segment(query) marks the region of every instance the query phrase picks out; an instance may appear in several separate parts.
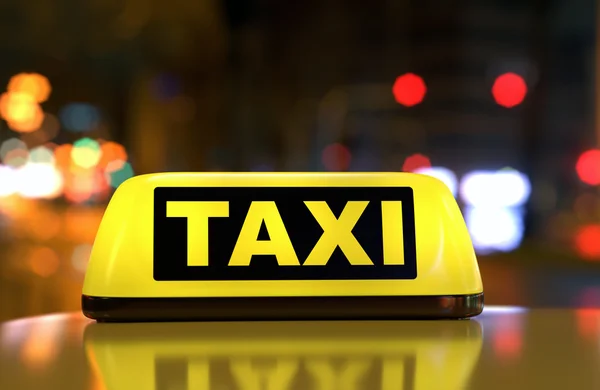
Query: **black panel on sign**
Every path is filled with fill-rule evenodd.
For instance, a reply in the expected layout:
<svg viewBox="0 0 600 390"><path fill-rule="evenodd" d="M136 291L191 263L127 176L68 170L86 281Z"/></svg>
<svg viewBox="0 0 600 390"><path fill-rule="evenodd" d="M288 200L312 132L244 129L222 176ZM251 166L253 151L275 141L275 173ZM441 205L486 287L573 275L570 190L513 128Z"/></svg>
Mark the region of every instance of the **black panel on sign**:
<svg viewBox="0 0 600 390"><path fill-rule="evenodd" d="M413 190L408 187L184 187L158 187L154 193L154 279L158 281L263 280L338 280L361 279L415 279L417 275L414 207ZM275 203L300 262L303 263L323 234L323 229L303 202L308 201L325 201L337 219L349 201L369 201L368 205L353 228L352 232L374 265L351 265L341 249L337 246L325 266L304 265L298 266L279 266L275 255L254 255L249 266L228 266L229 261L251 203L258 201L271 201ZM224 201L229 202L229 217L209 218L208 222L209 266L188 266L187 251L188 238L186 218L167 217L167 203L172 201L205 202ZM403 241L404 255L404 265L383 265L382 201L402 201L402 226L403 238L398 238L398 245ZM269 234L263 222L257 240L270 240Z"/></svg>

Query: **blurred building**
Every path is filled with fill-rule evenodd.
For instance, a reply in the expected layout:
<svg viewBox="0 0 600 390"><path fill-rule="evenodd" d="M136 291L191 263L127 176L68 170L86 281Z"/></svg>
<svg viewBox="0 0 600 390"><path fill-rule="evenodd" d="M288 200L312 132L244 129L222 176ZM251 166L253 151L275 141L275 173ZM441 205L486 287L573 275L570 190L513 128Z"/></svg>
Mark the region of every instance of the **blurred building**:
<svg viewBox="0 0 600 390"><path fill-rule="evenodd" d="M60 122L61 130L50 141L59 145L87 137L123 143L135 173L189 170L304 170L400 171L408 156L418 152L429 158L431 165L448 168L460 178L470 171L511 167L525 173L532 182L533 191L527 226L533 226L559 208L568 208L584 186L580 185L573 166L580 152L595 145L595 61L595 5L591 0L563 1L518 1L454 2L377 0L367 4L339 0L298 2L211 0L192 4L183 0L162 3L148 0L93 2L24 3L13 0L0 3L0 46L4 54L0 72L7 85L10 77L21 72L38 72L50 79L52 94L40 106ZM98 114L98 121L84 131L70 131L61 113L73 105ZM499 105L491 91L500 76L511 72L525 82L520 98L513 81L500 86L500 94L514 100L510 105ZM414 103L404 104L393 91L398 77L409 73L423 80L424 86L402 86ZM5 125L0 127L0 142L12 137L28 138Z"/></svg>

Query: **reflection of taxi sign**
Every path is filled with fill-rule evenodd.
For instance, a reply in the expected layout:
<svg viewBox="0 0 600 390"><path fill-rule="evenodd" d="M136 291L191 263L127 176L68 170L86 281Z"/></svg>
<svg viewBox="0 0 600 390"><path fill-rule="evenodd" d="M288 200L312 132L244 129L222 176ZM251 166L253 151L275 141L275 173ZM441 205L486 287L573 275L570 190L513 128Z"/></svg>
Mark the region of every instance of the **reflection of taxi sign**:
<svg viewBox="0 0 600 390"><path fill-rule="evenodd" d="M93 324L86 326L84 339L87 355L96 375L108 390L146 389L150 390L173 389L207 390L212 389L271 389L424 390L437 389L454 390L463 389L468 384L482 347L482 330L478 321L383 321L335 322L320 321L316 322L267 322L112 324L108 326Z"/></svg>
<svg viewBox="0 0 600 390"><path fill-rule="evenodd" d="M401 173L316 174L306 173L249 173L237 174L165 173L135 177L122 184L113 196L99 228L84 283L82 302L85 316L102 321L263 318L468 317L481 313L483 305L482 283L471 241L462 216L453 196L442 182L424 175Z"/></svg>

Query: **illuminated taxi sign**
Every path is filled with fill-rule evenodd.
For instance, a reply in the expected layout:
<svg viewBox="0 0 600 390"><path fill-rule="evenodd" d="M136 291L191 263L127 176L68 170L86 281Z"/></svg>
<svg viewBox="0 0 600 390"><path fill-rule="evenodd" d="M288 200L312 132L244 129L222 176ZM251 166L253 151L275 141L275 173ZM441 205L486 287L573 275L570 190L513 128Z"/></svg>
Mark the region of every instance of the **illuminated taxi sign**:
<svg viewBox="0 0 600 390"><path fill-rule="evenodd" d="M415 279L417 275L413 190L408 187L248 187L241 188L227 187L159 187L154 190L154 239L153 274L156 281L224 280L306 280Z"/></svg>
<svg viewBox="0 0 600 390"><path fill-rule="evenodd" d="M468 317L479 314L483 307L483 292L480 274L470 238L460 211L450 191L441 181L424 175L400 173L164 173L134 177L122 184L113 196L99 228L84 282L82 302L84 315L101 321L205 319L288 318Z"/></svg>
<svg viewBox="0 0 600 390"><path fill-rule="evenodd" d="M191 323L123 324L103 325L91 324L86 328L84 338L85 347L90 364L107 390L126 390L140 388L152 390L169 389L278 389L420 390L439 389L456 390L465 388L481 352L482 342L481 325L475 321L448 321L412 322L385 321L377 322L321 322L269 322Z"/></svg>

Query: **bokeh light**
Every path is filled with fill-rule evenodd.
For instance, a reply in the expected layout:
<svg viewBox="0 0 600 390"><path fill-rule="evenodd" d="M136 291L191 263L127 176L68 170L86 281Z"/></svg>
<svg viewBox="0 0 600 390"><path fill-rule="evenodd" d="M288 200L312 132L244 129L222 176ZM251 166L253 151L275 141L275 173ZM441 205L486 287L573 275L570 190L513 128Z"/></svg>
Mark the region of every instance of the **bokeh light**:
<svg viewBox="0 0 600 390"><path fill-rule="evenodd" d="M14 168L10 167L11 166L0 165L0 197L12 195L16 193L18 189L18 176Z"/></svg>
<svg viewBox="0 0 600 390"><path fill-rule="evenodd" d="M98 189L98 173L94 170L86 171L73 172L67 176L64 191L65 198L74 203L81 203L90 200L94 195Z"/></svg>
<svg viewBox="0 0 600 390"><path fill-rule="evenodd" d="M94 167L98 164L100 160L102 155L102 151L100 146L98 142L90 138L82 138L75 142L71 151L71 158L74 164L79 167L86 169Z"/></svg>
<svg viewBox="0 0 600 390"><path fill-rule="evenodd" d="M84 243L89 243L94 241L97 232L104 213L104 208L96 208L72 206L64 213L64 234L70 238L73 242Z"/></svg>
<svg viewBox="0 0 600 390"><path fill-rule="evenodd" d="M111 171L116 171L122 168L125 163L128 159L128 155L124 147L116 142L109 141L101 144L101 157L98 163L98 167L106 169L111 163Z"/></svg>
<svg viewBox="0 0 600 390"><path fill-rule="evenodd" d="M596 289L587 288L583 290L581 300L584 300L579 304L585 308L575 310L577 322L577 327L579 334L591 342L597 341L596 337L600 328L600 311L596 308L588 308L588 303L587 300L593 300L592 304L589 306L594 307L600 299L600 292ZM589 298L591 295L592 299Z"/></svg>
<svg viewBox="0 0 600 390"><path fill-rule="evenodd" d="M575 235L575 245L577 253L583 258L587 260L593 260L597 261L600 260L600 224L589 224L583 226L578 229Z"/></svg>
<svg viewBox="0 0 600 390"><path fill-rule="evenodd" d="M72 164L71 158L73 146L70 144L64 144L55 148L53 152L54 154L55 165L63 171L68 171Z"/></svg>
<svg viewBox="0 0 600 390"><path fill-rule="evenodd" d="M25 94L31 96L37 103L41 103L47 100L51 92L51 86L49 80L43 75L36 73L21 73L12 77L9 81L7 88L8 92Z"/></svg>
<svg viewBox="0 0 600 390"><path fill-rule="evenodd" d="M508 252L517 249L523 238L524 229L523 220L523 211L519 208L529 199L531 187L527 176L513 169L503 169L498 171L475 171L467 173L461 180L459 191L462 199L468 206L465 214L465 220L473 242L474 247L477 253L486 254L498 251Z"/></svg>
<svg viewBox="0 0 600 390"><path fill-rule="evenodd" d="M427 88L423 79L419 76L413 73L407 73L400 76L395 80L392 90L396 102L407 107L412 107L422 102L426 94Z"/></svg>
<svg viewBox="0 0 600 390"><path fill-rule="evenodd" d="M52 249L48 247L33 247L30 252L27 260L30 268L34 273L42 277L48 277L55 273L58 269L60 264L60 260L56 252Z"/></svg>
<svg viewBox="0 0 600 390"><path fill-rule="evenodd" d="M98 109L90 104L82 103L71 103L62 108L59 114L60 120L67 131L68 130L74 132L88 132L93 130L100 123L100 114Z"/></svg>
<svg viewBox="0 0 600 390"><path fill-rule="evenodd" d="M27 151L28 149L26 144L21 140L17 138L11 138L4 141L0 146L0 160L2 160L5 164L6 162L7 155L11 152L15 150L22 150Z"/></svg>
<svg viewBox="0 0 600 390"><path fill-rule="evenodd" d="M108 164L105 171L105 175L106 181L111 187L116 188L122 184L125 181L134 176L134 172L132 166L127 162L117 160Z"/></svg>
<svg viewBox="0 0 600 390"><path fill-rule="evenodd" d="M529 198L531 190L531 185L527 176L524 174L515 170L502 170L498 171L475 171L467 173L461 180L459 191L462 198L469 205L480 207L486 206L499 207L511 207L523 205Z"/></svg>
<svg viewBox="0 0 600 390"><path fill-rule="evenodd" d="M91 199L93 195L93 181L89 179L81 178L76 178L71 181L72 185L65 186L64 193L64 197L69 201L76 204L85 202Z"/></svg>
<svg viewBox="0 0 600 390"><path fill-rule="evenodd" d="M24 166L29 160L29 150L25 149L19 149L15 149L7 153L7 154L3 160L5 164L14 168L19 168Z"/></svg>
<svg viewBox="0 0 600 390"><path fill-rule="evenodd" d="M351 153L346 146L339 143L335 143L330 145L329 145L323 150L322 155L322 162L326 169L330 171L345 171L349 168L351 160Z"/></svg>
<svg viewBox="0 0 600 390"><path fill-rule="evenodd" d="M587 184L592 185L596 185L600 184L600 150L593 149L595 150L589 150L581 154L576 164L576 171L581 181Z"/></svg>
<svg viewBox="0 0 600 390"><path fill-rule="evenodd" d="M13 130L19 132L32 132L40 128L44 118L44 114L40 106L32 96L24 93L16 92L8 92L0 95L0 114L6 121L8 126Z"/></svg>
<svg viewBox="0 0 600 390"><path fill-rule="evenodd" d="M415 170L427 168L431 168L431 164L430 159L426 156L422 154L414 154L407 157L404 162L402 167L402 171L407 172L414 172Z"/></svg>
<svg viewBox="0 0 600 390"><path fill-rule="evenodd" d="M18 170L18 193L25 198L54 198L60 196L63 188L63 177L60 171L52 164L36 163L28 163Z"/></svg>
<svg viewBox="0 0 600 390"><path fill-rule="evenodd" d="M510 208L506 208L466 207L465 220L472 239L473 245L476 251L481 254L488 254L495 251L509 252L519 247L523 237L523 220L521 211Z"/></svg>
<svg viewBox="0 0 600 390"><path fill-rule="evenodd" d="M413 172L416 173L430 176L438 179L444 183L449 189L454 196L456 196L458 185L458 180L456 174L451 170L447 168L443 167L422 167L414 170Z"/></svg>
<svg viewBox="0 0 600 390"><path fill-rule="evenodd" d="M492 94L497 104L506 108L512 108L522 103L527 93L527 86L525 80L520 76L514 73L506 73L497 77L492 87Z"/></svg>
<svg viewBox="0 0 600 390"><path fill-rule="evenodd" d="M54 154L52 150L45 146L40 146L30 150L29 155L29 161L33 163L37 163L54 164Z"/></svg>

